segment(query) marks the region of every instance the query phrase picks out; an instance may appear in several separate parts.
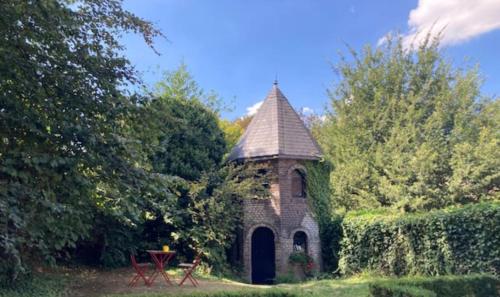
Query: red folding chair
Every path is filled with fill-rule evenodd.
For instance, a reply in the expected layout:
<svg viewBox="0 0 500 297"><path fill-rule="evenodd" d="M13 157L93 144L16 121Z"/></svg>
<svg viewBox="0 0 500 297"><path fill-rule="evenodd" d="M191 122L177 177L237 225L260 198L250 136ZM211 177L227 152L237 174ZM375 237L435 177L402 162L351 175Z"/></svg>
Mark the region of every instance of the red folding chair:
<svg viewBox="0 0 500 297"><path fill-rule="evenodd" d="M180 283L179 284L181 287L186 280L188 278L195 287L199 284L192 274L201 261L201 256L199 255L198 254L192 263L183 263L179 264L179 268L182 268L184 272L184 276Z"/></svg>
<svg viewBox="0 0 500 297"><path fill-rule="evenodd" d="M150 268L150 263L137 263L135 256L131 254L130 257L132 265L136 272L136 274L131 280L127 286L131 287L135 286L138 280L142 278L143 279L146 286L149 286L150 284L147 277L146 277L145 273L148 269L149 266Z"/></svg>

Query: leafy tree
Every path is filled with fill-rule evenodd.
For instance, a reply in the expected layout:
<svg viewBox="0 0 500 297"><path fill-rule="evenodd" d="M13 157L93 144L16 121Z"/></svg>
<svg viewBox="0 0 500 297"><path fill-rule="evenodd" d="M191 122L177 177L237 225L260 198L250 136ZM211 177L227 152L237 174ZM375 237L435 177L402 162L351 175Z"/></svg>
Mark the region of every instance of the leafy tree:
<svg viewBox="0 0 500 297"><path fill-rule="evenodd" d="M113 214L107 207L97 209L99 219L94 229L95 240L82 241L76 254L97 253L95 259L106 266L126 264L129 251L136 250L156 249L168 242L178 253L177 258L191 257L194 253L203 252L208 262L217 270L224 269L226 261L225 251L233 241L241 216L241 199L256 196L255 192L265 191L259 181L259 166L238 166L222 163L226 148L223 132L217 124L221 122L211 103L206 103L206 97L186 69L184 64L178 69L166 75L149 99L140 104L131 122L130 134L134 136L143 152L141 159L137 159L138 166L155 177L148 180L147 188L141 192L141 200L130 206L138 212L135 220Z"/></svg>
<svg viewBox="0 0 500 297"><path fill-rule="evenodd" d="M227 142L227 152L229 152L236 144L241 136L242 136L244 130L243 129L238 123L229 121L224 119L220 119L222 120L219 120L219 126L224 133L226 144Z"/></svg>
<svg viewBox="0 0 500 297"><path fill-rule="evenodd" d="M0 90L0 274L14 281L25 268L30 259L52 260L63 247L72 246L80 238L87 236L93 222L93 209L96 204L123 209L127 215L134 215L135 210L127 207L148 177L134 162L138 153L129 143L127 124L136 107L134 97L125 95L124 86L138 82L134 70L120 53L121 47L116 37L118 31L139 32L150 46L154 37L162 35L151 24L122 9L120 0L81 1L47 0L43 1L1 1L0 6L1 17L0 24L0 71L1 75Z"/></svg>
<svg viewBox="0 0 500 297"><path fill-rule="evenodd" d="M188 72L185 65L181 65L178 70L171 73L167 73L164 80L158 83L155 92L158 96L145 104L145 112L152 119L155 130L158 134L157 149L151 157L152 162L155 172L178 176L188 180L196 180L200 178L203 171L213 168L217 168L221 163L226 147L224 136L218 125L219 121L216 112L210 109L204 102L214 102L218 101L211 95L207 95L201 90Z"/></svg>
<svg viewBox="0 0 500 297"><path fill-rule="evenodd" d="M253 118L253 115L248 115L241 117L235 120L234 123L238 125L242 128L243 131L245 131Z"/></svg>
<svg viewBox="0 0 500 297"><path fill-rule="evenodd" d="M492 124L494 116L485 121L486 106L493 103L482 104L479 100L479 81L476 69L456 70L446 61L438 49L439 39L428 40L416 49L407 50L403 47L401 39L391 39L384 47L375 49L368 47L360 54L352 51L352 61L343 58L338 68L342 79L336 89L329 91L332 101L332 110L325 123L321 123L313 129L323 148L326 157L334 166L330 179L336 207L349 209L393 206L407 210L437 208L456 202L477 201L480 197L498 195L498 154L498 129ZM468 183L470 188L463 188Z"/></svg>
<svg viewBox="0 0 500 297"><path fill-rule="evenodd" d="M500 199L500 100L486 103L480 115L476 120L480 123L473 123L479 128L478 133L473 134L467 141L457 144L454 148L454 152L450 161L453 172L449 182L450 191L452 200L460 203L472 201L474 202L485 199Z"/></svg>

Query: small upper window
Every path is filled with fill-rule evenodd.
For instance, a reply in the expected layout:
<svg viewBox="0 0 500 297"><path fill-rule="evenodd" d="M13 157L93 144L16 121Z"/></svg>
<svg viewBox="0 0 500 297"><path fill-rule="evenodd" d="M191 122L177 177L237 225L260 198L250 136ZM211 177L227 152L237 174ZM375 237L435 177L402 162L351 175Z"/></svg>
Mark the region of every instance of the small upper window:
<svg viewBox="0 0 500 297"><path fill-rule="evenodd" d="M305 176L300 170L296 169L292 171L291 181L292 187L292 195L295 197L301 197L305 198L306 196L306 187Z"/></svg>

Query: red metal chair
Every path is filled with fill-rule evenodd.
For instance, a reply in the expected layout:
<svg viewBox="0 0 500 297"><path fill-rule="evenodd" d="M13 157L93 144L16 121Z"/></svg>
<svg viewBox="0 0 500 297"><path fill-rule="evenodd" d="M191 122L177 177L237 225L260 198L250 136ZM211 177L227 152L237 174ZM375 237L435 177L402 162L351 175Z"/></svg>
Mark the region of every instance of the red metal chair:
<svg viewBox="0 0 500 297"><path fill-rule="evenodd" d="M201 261L201 255L197 255L192 263L183 263L179 264L179 268L182 268L184 272L184 276L180 283L179 284L181 287L186 280L188 278L195 287L199 285L198 281L196 280L192 274Z"/></svg>
<svg viewBox="0 0 500 297"><path fill-rule="evenodd" d="M148 269L149 266L150 268L150 263L137 263L135 256L131 254L130 256L131 262L132 265L136 272L136 274L131 280L127 286L131 287L135 286L138 280L142 278L143 279L146 286L147 286L151 285L148 279L145 274L145 273Z"/></svg>

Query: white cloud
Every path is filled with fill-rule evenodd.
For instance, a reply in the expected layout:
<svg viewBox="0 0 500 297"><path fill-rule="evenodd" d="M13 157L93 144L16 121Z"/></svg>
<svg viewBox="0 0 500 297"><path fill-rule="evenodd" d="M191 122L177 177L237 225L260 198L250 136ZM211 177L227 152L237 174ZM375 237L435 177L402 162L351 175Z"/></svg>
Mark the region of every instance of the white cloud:
<svg viewBox="0 0 500 297"><path fill-rule="evenodd" d="M246 116L252 116L256 113L263 103L263 101L260 101L251 106L246 108L247 112Z"/></svg>
<svg viewBox="0 0 500 297"><path fill-rule="evenodd" d="M307 107L302 107L301 112L304 114L313 114L314 112L315 111L311 108Z"/></svg>
<svg viewBox="0 0 500 297"><path fill-rule="evenodd" d="M377 46L380 46L387 42L388 38L390 38L393 33L391 32L389 32L389 33L382 37L378 39L377 44Z"/></svg>
<svg viewBox="0 0 500 297"><path fill-rule="evenodd" d="M485 33L500 28L500 0L419 0L418 6L410 12L408 21L409 31L404 37L404 43L407 48L412 42L416 45L423 41L429 32L434 35L442 31L442 37L441 44L445 45L458 44ZM384 43L384 37L379 40L379 43Z"/></svg>

